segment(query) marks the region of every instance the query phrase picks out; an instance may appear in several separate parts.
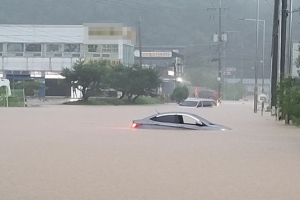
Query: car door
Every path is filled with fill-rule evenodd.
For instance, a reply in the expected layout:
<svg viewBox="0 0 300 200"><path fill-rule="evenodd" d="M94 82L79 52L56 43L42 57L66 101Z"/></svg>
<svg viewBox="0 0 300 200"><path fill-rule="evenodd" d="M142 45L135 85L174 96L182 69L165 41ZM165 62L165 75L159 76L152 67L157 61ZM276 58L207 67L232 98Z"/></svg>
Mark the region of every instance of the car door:
<svg viewBox="0 0 300 200"><path fill-rule="evenodd" d="M207 126L203 123L199 121L198 121L191 117L187 115L179 115L179 118L182 117L183 123L179 124L178 125L179 128L184 129L201 130L206 130L207 128Z"/></svg>
<svg viewBox="0 0 300 200"><path fill-rule="evenodd" d="M168 115L163 115L161 116L159 115L152 118L150 119L154 122L152 123L153 128L162 129L178 129L178 126L181 122L177 115L175 114L170 114Z"/></svg>

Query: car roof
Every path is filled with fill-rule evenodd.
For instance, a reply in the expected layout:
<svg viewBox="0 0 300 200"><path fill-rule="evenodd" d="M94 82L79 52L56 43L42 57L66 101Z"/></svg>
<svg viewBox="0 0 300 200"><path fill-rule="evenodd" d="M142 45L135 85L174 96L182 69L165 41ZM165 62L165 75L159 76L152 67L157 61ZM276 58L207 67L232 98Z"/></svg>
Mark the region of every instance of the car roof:
<svg viewBox="0 0 300 200"><path fill-rule="evenodd" d="M188 98L183 101L198 101L196 102L201 101L214 101L212 99L198 98Z"/></svg>
<svg viewBox="0 0 300 200"><path fill-rule="evenodd" d="M173 112L164 112L156 114L158 116L165 115L180 114L191 115L199 117L199 116L196 115L192 113L177 111Z"/></svg>
<svg viewBox="0 0 300 200"><path fill-rule="evenodd" d="M186 112L179 112L181 111L177 112L177 111L175 112L168 112L158 113L154 115L150 116L150 118L155 116L157 117L169 115L187 115L202 121L203 122L208 123L206 124L211 124L211 122L195 114Z"/></svg>

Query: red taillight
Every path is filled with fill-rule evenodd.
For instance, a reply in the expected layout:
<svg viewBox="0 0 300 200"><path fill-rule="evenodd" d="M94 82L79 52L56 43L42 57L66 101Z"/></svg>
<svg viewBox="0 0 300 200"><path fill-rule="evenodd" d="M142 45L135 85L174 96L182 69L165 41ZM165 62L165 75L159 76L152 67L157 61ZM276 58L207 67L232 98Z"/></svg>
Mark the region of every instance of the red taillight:
<svg viewBox="0 0 300 200"><path fill-rule="evenodd" d="M136 128L140 126L142 124L140 124L133 122L132 124L132 128Z"/></svg>

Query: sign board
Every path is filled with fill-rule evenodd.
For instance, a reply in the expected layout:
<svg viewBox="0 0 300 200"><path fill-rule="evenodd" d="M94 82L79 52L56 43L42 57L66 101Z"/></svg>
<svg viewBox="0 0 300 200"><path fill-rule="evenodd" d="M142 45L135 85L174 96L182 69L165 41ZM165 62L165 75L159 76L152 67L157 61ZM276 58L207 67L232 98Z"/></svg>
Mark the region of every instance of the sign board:
<svg viewBox="0 0 300 200"><path fill-rule="evenodd" d="M267 96L264 94L260 94L258 97L258 101L261 103L265 103L267 100Z"/></svg>
<svg viewBox="0 0 300 200"><path fill-rule="evenodd" d="M230 72L236 71L236 68L227 68L226 70Z"/></svg>
<svg viewBox="0 0 300 200"><path fill-rule="evenodd" d="M154 58L171 58L172 56L172 52L142 52L142 57L149 58L153 57ZM137 49L134 53L135 57L140 57L140 54L138 50Z"/></svg>

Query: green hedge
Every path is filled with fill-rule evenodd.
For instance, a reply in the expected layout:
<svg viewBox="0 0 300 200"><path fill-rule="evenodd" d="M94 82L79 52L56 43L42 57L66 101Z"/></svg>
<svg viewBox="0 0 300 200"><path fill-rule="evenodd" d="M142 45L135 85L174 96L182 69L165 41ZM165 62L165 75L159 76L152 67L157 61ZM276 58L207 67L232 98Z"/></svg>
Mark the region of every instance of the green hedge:
<svg viewBox="0 0 300 200"><path fill-rule="evenodd" d="M162 104L164 103L161 99L143 96L141 96L133 103L129 101L125 97L124 99L114 98L91 98L86 102L81 100L73 102L66 102L62 104L69 105L145 105L158 104Z"/></svg>

